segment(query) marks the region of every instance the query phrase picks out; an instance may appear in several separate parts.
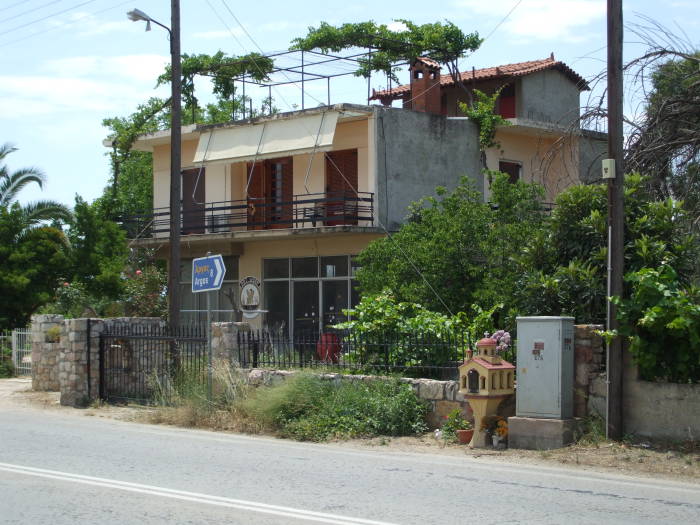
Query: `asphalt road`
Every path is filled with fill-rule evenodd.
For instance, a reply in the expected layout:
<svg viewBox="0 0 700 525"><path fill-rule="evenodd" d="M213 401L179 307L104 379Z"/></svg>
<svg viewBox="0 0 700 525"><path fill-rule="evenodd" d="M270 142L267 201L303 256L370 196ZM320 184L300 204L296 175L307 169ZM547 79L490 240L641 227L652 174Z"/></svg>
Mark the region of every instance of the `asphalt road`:
<svg viewBox="0 0 700 525"><path fill-rule="evenodd" d="M334 445L315 445L271 439L144 425L24 408L0 407L0 523L63 524L88 523L112 524L193 523L259 524L338 523L356 524L395 523L483 524L496 523L698 523L700 519L700 485L590 473L554 468L491 463L480 459L356 450Z"/></svg>

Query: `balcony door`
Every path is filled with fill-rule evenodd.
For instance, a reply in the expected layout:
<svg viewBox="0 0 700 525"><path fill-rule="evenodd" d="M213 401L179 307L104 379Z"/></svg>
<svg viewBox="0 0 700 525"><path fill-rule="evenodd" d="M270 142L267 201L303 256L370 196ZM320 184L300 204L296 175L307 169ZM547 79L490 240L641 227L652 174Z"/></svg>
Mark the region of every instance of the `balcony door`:
<svg viewBox="0 0 700 525"><path fill-rule="evenodd" d="M247 172L251 178L248 188L248 195L247 202L248 230L283 228L291 228L293 224L293 180L292 157L263 160L253 165L249 163Z"/></svg>
<svg viewBox="0 0 700 525"><path fill-rule="evenodd" d="M326 153L326 196L327 200L325 216L329 218L325 221L327 225L357 224L357 203L358 173L358 153L357 149L334 151Z"/></svg>
<svg viewBox="0 0 700 525"><path fill-rule="evenodd" d="M200 234L205 232L205 169L194 168L182 171L182 234Z"/></svg>

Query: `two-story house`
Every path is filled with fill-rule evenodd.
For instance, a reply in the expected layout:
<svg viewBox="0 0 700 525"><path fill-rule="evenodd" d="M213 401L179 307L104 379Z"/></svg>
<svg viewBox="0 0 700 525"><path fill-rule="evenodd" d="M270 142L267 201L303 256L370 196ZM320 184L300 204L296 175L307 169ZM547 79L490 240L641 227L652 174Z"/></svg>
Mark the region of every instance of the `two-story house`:
<svg viewBox="0 0 700 525"><path fill-rule="evenodd" d="M227 270L224 285L213 304L215 310L237 310L251 306L247 296L241 297L239 281L259 282L260 299L249 289L251 304L264 312L260 315L249 315L250 321L296 333L318 332L324 326L342 320L342 310L355 305L358 299L353 280L356 269L354 257L372 240L400 227L410 203L434 192L436 186L454 187L464 175L472 177L477 188L482 191L477 128L471 121L394 108L340 104L212 126L186 126L182 134L182 289L184 313L205 309L202 296L191 292L191 259L210 252L224 254ZM140 137L133 148L153 152L154 212L139 219L135 244L157 249L157 255L167 259L169 223L170 132L162 131ZM231 320L231 314L218 317Z"/></svg>
<svg viewBox="0 0 700 525"><path fill-rule="evenodd" d="M355 256L373 240L398 229L405 220L409 203L434 193L436 186L455 187L463 175L471 178L475 188L488 197L488 180L483 174L477 126L458 112L457 102L469 96L429 59L418 59L411 67L411 84L373 95L384 105L339 104L211 126L185 126L182 133L182 286L184 319L205 308L201 294L191 294L191 259L210 252L224 254L227 270L225 281L213 304L220 320L232 320L241 310L253 325L281 329L290 334L320 333L325 326L343 319L342 310L357 304ZM580 90L587 88L584 81L564 64L550 60L538 62L468 72L470 85L488 92L503 86L498 111L513 124L498 130L500 148L486 152L487 168L503 170L514 178L544 182L550 199L565 187L579 181L584 158L580 143L588 140L582 132L568 133L576 147L569 151L555 147L567 133L565 123L577 122ZM133 148L153 153L154 212L139 218L133 244L155 248L159 257L167 258L169 223L170 132L166 131L140 136ZM404 108L388 107L394 99L404 100Z"/></svg>

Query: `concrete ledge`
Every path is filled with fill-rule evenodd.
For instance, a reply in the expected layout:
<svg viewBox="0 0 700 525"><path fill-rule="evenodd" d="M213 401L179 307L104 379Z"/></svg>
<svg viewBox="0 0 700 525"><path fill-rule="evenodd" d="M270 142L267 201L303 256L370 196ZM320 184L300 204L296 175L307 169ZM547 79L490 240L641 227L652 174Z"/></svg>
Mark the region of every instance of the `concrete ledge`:
<svg viewBox="0 0 700 525"><path fill-rule="evenodd" d="M518 417L508 417L508 448L515 448L535 450L542 450L562 448L573 442L578 428L578 419L549 419Z"/></svg>

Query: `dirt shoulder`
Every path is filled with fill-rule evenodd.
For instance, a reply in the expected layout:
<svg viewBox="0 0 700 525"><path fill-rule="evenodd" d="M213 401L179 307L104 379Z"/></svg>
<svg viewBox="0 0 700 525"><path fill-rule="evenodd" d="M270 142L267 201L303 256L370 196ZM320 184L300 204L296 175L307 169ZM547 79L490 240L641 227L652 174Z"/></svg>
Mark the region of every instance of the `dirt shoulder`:
<svg viewBox="0 0 700 525"><path fill-rule="evenodd" d="M697 444L676 444L625 443L597 440L583 442L561 449L545 451L476 449L472 450L463 445L445 443L429 433L421 436L392 438L384 437L333 442L334 444L356 449L425 454L436 454L460 457L472 457L498 462L519 463L535 465L555 465L587 471L609 472L634 476L661 478L679 481L700 483L700 449ZM101 417L125 421L154 422L153 409L136 406L103 405L80 409L60 406L58 392L31 392L31 381L24 379L1 379L0 384L0 407L58 411L78 417Z"/></svg>

